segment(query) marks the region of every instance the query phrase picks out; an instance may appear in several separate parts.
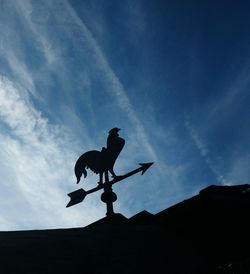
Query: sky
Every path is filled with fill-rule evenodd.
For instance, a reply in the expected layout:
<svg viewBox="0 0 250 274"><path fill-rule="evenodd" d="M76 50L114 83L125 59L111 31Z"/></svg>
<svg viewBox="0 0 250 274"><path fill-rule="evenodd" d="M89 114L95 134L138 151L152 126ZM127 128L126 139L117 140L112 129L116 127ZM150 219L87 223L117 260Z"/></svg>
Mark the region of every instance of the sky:
<svg viewBox="0 0 250 274"><path fill-rule="evenodd" d="M108 131L115 127L121 128L120 136L127 141L113 169L119 176L138 167L138 163L155 162L143 176L137 174L112 187L119 199L114 203L114 210L128 218L143 210L155 213L198 194L200 190L210 185L232 185L250 183L250 128L248 124L250 119L250 15L250 5L248 1L186 1L182 0L168 1L150 1L52 0L39 1L25 0L0 0L0 219L1 231L83 227L105 216L106 209L100 198L101 191L91 194L80 204L66 208L69 198L67 194L80 188L87 190L97 185L98 175L91 173L77 185L74 173L74 165L79 156L88 150L100 150L106 143Z"/></svg>

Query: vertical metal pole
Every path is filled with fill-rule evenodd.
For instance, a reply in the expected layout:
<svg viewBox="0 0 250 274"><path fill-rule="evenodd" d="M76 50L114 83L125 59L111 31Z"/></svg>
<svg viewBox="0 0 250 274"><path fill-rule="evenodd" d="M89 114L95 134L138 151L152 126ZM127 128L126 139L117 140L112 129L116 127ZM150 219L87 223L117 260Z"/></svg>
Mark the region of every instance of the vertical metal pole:
<svg viewBox="0 0 250 274"><path fill-rule="evenodd" d="M113 202L110 196L112 195L110 195L112 192L112 186L110 186L108 185L106 189L103 190L109 195L107 195L108 197L106 204L107 205L107 209L106 216L110 216L110 215L114 214L113 207ZM109 183L109 180L108 171L105 171L105 182L108 183Z"/></svg>
<svg viewBox="0 0 250 274"><path fill-rule="evenodd" d="M109 180L108 171L105 171L104 174L105 178L105 182L107 182L108 184Z"/></svg>
<svg viewBox="0 0 250 274"><path fill-rule="evenodd" d="M113 202L115 202L117 198L116 194L112 191L112 185L109 185L109 181L108 172L107 170L105 173L105 180L106 186L104 187L104 191L102 195L101 196L101 200L106 203L106 207L107 209L106 215L107 217L113 215L114 213L113 206Z"/></svg>
<svg viewBox="0 0 250 274"><path fill-rule="evenodd" d="M106 215L107 217L113 215L114 213L113 206L113 202L112 201L108 201L106 204L107 206L107 210ZM108 190L108 192L112 192L112 188L111 190Z"/></svg>

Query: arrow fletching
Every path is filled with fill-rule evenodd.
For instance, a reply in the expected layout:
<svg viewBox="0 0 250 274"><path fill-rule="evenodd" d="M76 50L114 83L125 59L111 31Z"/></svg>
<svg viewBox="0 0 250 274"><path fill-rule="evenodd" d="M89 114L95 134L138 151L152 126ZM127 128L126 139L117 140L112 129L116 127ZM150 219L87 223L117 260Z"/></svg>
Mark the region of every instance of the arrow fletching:
<svg viewBox="0 0 250 274"><path fill-rule="evenodd" d="M69 207L82 202L86 196L87 194L85 190L81 188L82 189L79 189L68 194L67 194L71 199L67 205L66 207Z"/></svg>

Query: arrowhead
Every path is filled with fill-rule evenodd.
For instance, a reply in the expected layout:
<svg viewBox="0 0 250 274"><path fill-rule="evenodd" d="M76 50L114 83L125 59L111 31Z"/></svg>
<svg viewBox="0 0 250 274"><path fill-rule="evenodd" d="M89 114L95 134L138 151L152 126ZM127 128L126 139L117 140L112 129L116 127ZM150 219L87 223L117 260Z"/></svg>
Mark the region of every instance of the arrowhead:
<svg viewBox="0 0 250 274"><path fill-rule="evenodd" d="M154 162L149 162L151 163L140 163L140 164L142 168L142 174L140 175L143 175L147 170Z"/></svg>
<svg viewBox="0 0 250 274"><path fill-rule="evenodd" d="M79 189L75 191L68 194L67 194L71 199L69 203L68 203L66 207L69 207L82 202L86 196L87 195L85 190L81 188L82 189Z"/></svg>

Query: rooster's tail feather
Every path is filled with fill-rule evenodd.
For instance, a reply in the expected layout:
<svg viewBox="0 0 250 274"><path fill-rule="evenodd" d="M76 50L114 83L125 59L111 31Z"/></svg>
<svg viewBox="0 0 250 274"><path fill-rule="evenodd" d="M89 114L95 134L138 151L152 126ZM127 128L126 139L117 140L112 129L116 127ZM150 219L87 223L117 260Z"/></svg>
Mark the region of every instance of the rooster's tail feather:
<svg viewBox="0 0 250 274"><path fill-rule="evenodd" d="M77 179L77 184L79 183L82 175L83 173L85 179L87 176L86 164L85 161L81 161L84 159L80 159L76 162L75 169L75 175Z"/></svg>

